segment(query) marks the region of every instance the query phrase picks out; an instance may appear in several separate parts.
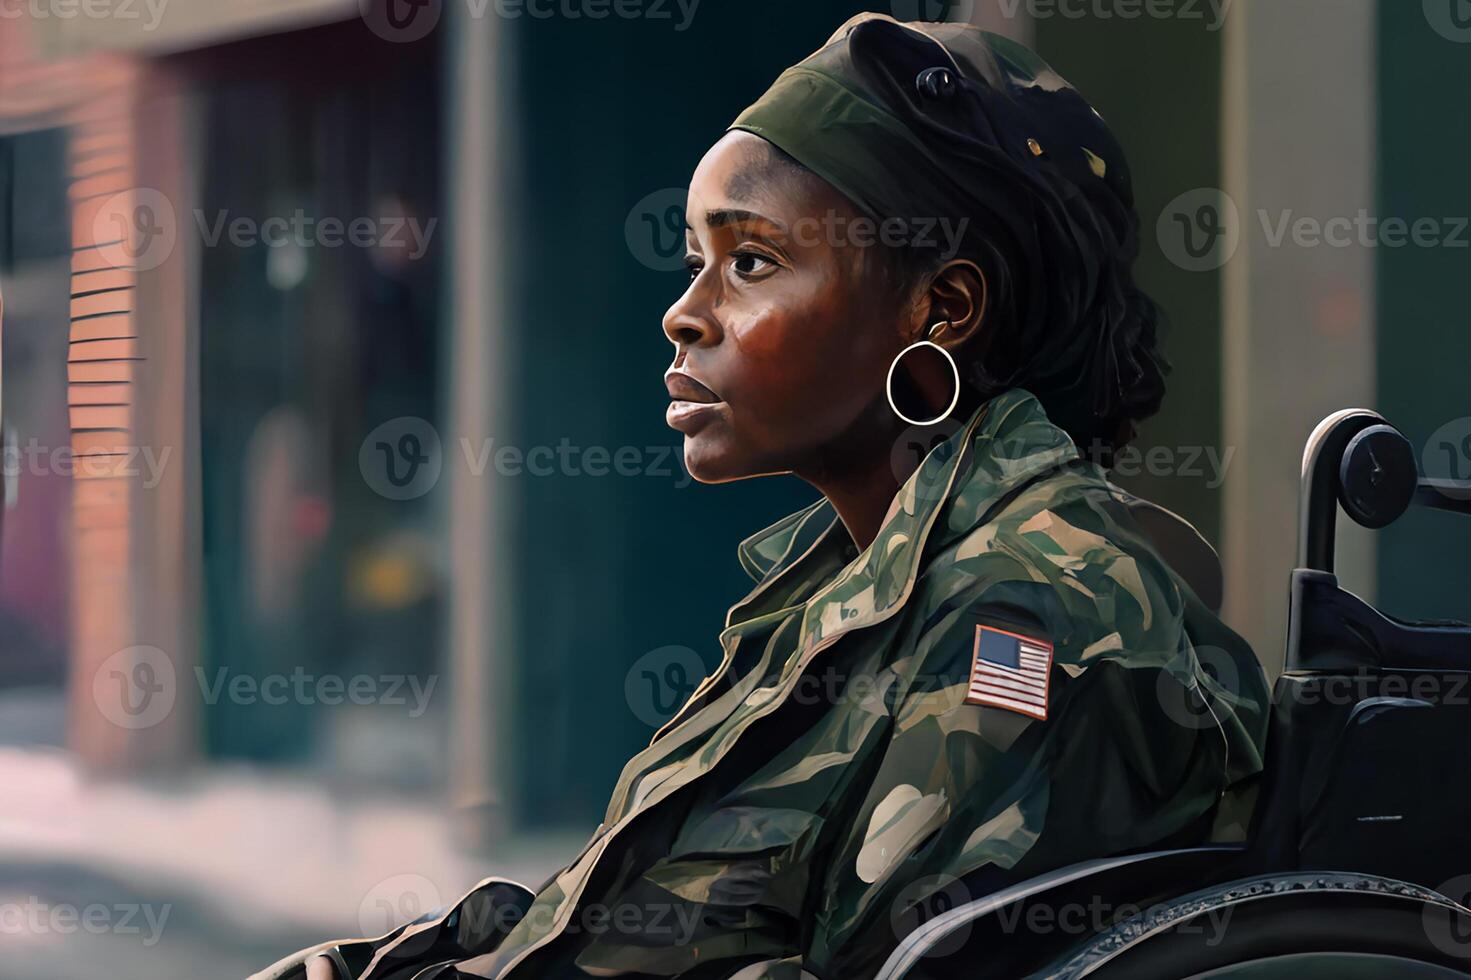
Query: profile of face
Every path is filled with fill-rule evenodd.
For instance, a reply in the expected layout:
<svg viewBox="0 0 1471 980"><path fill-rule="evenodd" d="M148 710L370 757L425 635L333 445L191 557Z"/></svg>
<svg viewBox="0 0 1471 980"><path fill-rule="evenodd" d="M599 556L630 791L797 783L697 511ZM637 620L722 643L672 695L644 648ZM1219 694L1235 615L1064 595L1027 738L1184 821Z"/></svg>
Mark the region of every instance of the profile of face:
<svg viewBox="0 0 1471 980"><path fill-rule="evenodd" d="M689 474L703 483L717 483L790 471L810 479L884 456L903 425L886 398L886 379L896 356L917 339L927 338L949 346L962 343L979 322L984 303L984 282L973 263L956 262L919 285L896 284L877 245L852 232L862 215L840 192L783 156L757 136L739 130L726 135L704 156L691 181L687 207L688 288L666 313L662 326L676 353L665 377L671 400L667 423L684 434L684 455ZM949 368L937 354L932 365L908 356L902 362L926 402L943 410L955 390ZM930 327L949 320L937 336Z"/></svg>

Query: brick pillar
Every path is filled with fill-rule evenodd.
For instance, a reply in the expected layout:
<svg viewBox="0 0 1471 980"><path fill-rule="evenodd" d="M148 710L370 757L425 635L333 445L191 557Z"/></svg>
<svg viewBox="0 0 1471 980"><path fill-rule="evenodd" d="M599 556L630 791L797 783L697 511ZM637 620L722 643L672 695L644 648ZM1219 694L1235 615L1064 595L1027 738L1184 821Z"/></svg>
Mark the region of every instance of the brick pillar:
<svg viewBox="0 0 1471 980"><path fill-rule="evenodd" d="M69 687L69 744L95 767L126 766L132 747L126 733L98 707L97 700L115 691L120 704L127 686L138 677L138 665L125 664L115 654L134 645L130 514L136 490L131 476L135 390L134 381L138 339L135 314L136 266L127 260L128 236L110 226L109 217L123 217L129 188L136 186L129 92L125 89L93 100L72 124L70 154L73 245L68 400L74 459L71 574L72 644ZM106 662L118 670L118 676L98 678Z"/></svg>

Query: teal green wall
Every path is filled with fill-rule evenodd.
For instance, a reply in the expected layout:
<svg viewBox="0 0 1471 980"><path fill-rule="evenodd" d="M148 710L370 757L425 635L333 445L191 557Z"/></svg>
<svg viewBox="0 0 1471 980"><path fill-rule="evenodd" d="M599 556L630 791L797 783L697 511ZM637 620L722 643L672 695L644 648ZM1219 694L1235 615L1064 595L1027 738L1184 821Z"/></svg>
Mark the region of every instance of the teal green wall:
<svg viewBox="0 0 1471 980"><path fill-rule="evenodd" d="M1459 44L1433 31L1421 4L1397 1L1379 5L1379 213L1382 218L1439 219L1471 216L1471 187L1467 163L1471 158L1471 114L1466 101L1471 89L1471 39ZM1471 274L1471 247L1407 247L1378 249L1378 408L1420 448L1443 424L1471 416L1471 317L1468 313L1468 278ZM1471 594L1464 575L1471 557L1471 519L1446 514L1413 512L1382 535L1379 559L1379 604L1385 611L1408 617L1471 619ZM1470 423L1461 425L1460 435L1471 434ZM1463 476L1471 459L1462 459Z"/></svg>
<svg viewBox="0 0 1471 980"><path fill-rule="evenodd" d="M734 117L786 67L817 48L863 4L812 0L703 4L683 33L666 20L513 21L521 117L516 123L521 213L514 220L518 284L511 323L521 354L512 401L520 414L515 441L521 445L556 444L564 437L581 446L679 447L680 436L665 426L662 374L673 352L660 327L663 313L685 288L682 271L652 271L636 259L624 239L625 218L650 192L687 185L696 163ZM521 511L516 604L522 621L516 684L525 750L514 753L522 812L542 822L595 822L621 766L653 733L628 707L622 693L630 665L646 652L675 643L695 650L708 668L719 662L718 636L727 608L750 590L733 552L740 539L814 500L815 491L789 477L717 487L674 486L680 476L521 478L513 488Z"/></svg>
<svg viewBox="0 0 1471 980"><path fill-rule="evenodd" d="M1137 267L1138 280L1163 308L1167 318L1163 346L1174 367L1161 415L1144 426L1136 446L1144 454L1154 447L1169 448L1180 472L1118 477L1120 484L1189 518L1213 543L1220 544L1221 490L1202 458L1189 462L1196 449L1222 445L1221 279L1219 272L1187 272L1170 263L1160 250L1155 228L1159 213L1180 194L1201 187L1222 187L1220 127L1223 32L1208 30L1206 19L1051 17L1034 21L1036 50L1098 109L1122 144L1130 164L1141 223L1141 254Z"/></svg>

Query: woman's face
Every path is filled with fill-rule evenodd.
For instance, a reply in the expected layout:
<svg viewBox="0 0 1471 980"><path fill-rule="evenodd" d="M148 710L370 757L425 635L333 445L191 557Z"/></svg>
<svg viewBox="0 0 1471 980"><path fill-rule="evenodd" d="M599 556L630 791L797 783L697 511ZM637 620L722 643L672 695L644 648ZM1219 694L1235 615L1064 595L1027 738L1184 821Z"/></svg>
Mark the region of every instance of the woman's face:
<svg viewBox="0 0 1471 980"><path fill-rule="evenodd" d="M693 478L710 484L766 474L828 469L841 448L863 444L870 429L877 433L894 424L884 393L888 367L904 345L911 317L884 274L878 250L853 232L860 212L825 182L780 157L760 137L739 131L728 134L705 155L692 180L687 204L689 287L664 316L663 327L677 351L665 378L672 400L666 417L669 425L683 433L685 462Z"/></svg>

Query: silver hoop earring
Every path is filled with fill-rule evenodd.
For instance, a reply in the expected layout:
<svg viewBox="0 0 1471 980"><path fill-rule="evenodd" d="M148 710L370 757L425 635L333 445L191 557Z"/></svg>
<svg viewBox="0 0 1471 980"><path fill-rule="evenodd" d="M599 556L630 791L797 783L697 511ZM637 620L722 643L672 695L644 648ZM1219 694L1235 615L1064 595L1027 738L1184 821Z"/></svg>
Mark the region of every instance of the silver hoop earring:
<svg viewBox="0 0 1471 980"><path fill-rule="evenodd" d="M929 426L938 424L950 416L958 403L960 392L960 377L957 365L952 355L944 348L928 339L923 339L907 347L897 355L891 364L886 381L886 395L891 409L902 420L911 425L920 426ZM893 381L895 372L901 360L908 354L917 349L926 347L935 349L944 357L951 370L954 382L954 393L947 408L938 416L929 420L918 420L910 418L898 408L893 393ZM931 327L929 336L934 336L948 321Z"/></svg>

